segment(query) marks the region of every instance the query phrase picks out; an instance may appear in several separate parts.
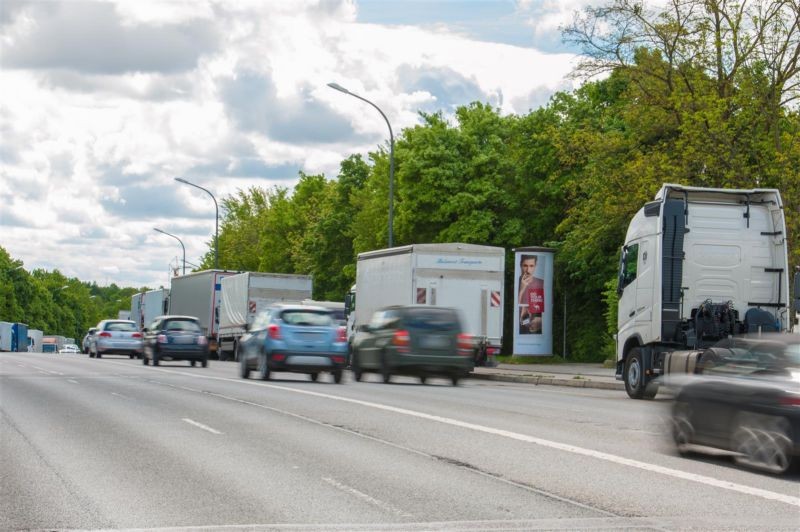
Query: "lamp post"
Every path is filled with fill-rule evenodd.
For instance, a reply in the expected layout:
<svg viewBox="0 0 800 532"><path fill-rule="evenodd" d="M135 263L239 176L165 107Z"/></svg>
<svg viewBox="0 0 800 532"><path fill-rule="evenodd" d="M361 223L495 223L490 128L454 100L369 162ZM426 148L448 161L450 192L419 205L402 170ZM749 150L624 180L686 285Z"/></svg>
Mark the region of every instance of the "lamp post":
<svg viewBox="0 0 800 532"><path fill-rule="evenodd" d="M390 165L389 188L388 226L388 247L393 247L393 211L394 167L394 147L393 132L387 117L381 109L374 103L361 96L358 95L335 83L328 83L329 87L343 93L354 97L370 105L378 111L385 121L388 127L390 135Z"/></svg>
<svg viewBox="0 0 800 532"><path fill-rule="evenodd" d="M185 255L185 247L181 239L174 235L162 230L158 228L153 228L154 231L161 233L176 239L180 244L182 246L183 254L183 275L185 275L186 262Z"/></svg>
<svg viewBox="0 0 800 532"><path fill-rule="evenodd" d="M218 256L218 236L219 214L217 201L214 195L207 189L198 185L188 181L180 177L173 178L178 182L192 186L204 191L209 194L214 202L216 215L215 220L215 240L214 244L215 260L215 269L219 269ZM185 264L184 266L184 274L185 272Z"/></svg>

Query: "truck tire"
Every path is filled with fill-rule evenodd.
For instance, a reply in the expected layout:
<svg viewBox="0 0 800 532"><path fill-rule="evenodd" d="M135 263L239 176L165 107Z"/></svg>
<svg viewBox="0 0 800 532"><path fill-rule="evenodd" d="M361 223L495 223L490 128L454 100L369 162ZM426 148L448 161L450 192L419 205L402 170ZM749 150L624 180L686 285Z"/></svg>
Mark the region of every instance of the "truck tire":
<svg viewBox="0 0 800 532"><path fill-rule="evenodd" d="M641 399L645 397L645 379L642 361L641 349L637 347L630 351L626 359L624 375L624 380L626 391L630 398L637 399Z"/></svg>

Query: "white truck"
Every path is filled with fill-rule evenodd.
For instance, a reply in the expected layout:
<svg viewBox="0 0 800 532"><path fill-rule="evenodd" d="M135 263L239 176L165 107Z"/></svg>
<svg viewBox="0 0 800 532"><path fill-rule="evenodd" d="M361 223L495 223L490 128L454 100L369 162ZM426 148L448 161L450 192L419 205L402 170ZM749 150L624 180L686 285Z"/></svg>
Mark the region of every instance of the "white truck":
<svg viewBox="0 0 800 532"><path fill-rule="evenodd" d="M244 334L257 313L278 302L292 302L299 303L303 300L311 297L312 289L312 277L304 275L280 274L253 272L246 272L221 279L221 301L219 309L218 354L220 360L234 359L238 361L238 340Z"/></svg>
<svg viewBox="0 0 800 532"><path fill-rule="evenodd" d="M169 310L169 289L162 288L135 294L132 297L130 319L134 321L141 330L148 326L157 317L167 314Z"/></svg>
<svg viewBox="0 0 800 532"><path fill-rule="evenodd" d="M42 348L42 339L44 335L43 331L35 329L28 329L28 335L29 345L32 352L41 352Z"/></svg>
<svg viewBox="0 0 800 532"><path fill-rule="evenodd" d="M703 188L665 184L650 203L639 210L630 223L621 255L618 282L618 319L616 376L625 383L626 391L631 398L653 398L658 391L658 377L672 373L692 373L703 366L703 350L724 338L750 332L788 331L791 327L786 232L782 200L778 191L773 189L732 190Z"/></svg>
<svg viewBox="0 0 800 532"><path fill-rule="evenodd" d="M219 308L222 290L221 281L226 277L241 273L237 271L215 270L205 270L171 278L171 284L169 302L169 314L191 316L197 318L209 342L209 350L214 354L217 350L217 337L219 322Z"/></svg>
<svg viewBox="0 0 800 532"><path fill-rule="evenodd" d="M345 297L345 307L348 318L348 336L351 342L357 328L369 322L374 312L386 306L420 304L456 308L462 317L464 332L474 337L476 364L481 364L499 354L502 343L505 254L504 248L458 243L437 244L416 244L362 253L357 256L356 284Z"/></svg>

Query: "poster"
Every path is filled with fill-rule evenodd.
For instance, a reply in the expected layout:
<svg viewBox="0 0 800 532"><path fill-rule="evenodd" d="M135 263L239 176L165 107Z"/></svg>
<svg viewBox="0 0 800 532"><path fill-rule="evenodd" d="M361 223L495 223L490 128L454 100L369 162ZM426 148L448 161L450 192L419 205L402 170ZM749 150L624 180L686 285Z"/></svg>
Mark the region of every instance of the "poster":
<svg viewBox="0 0 800 532"><path fill-rule="evenodd" d="M514 354L523 355L552 355L553 260L554 250L550 248L527 247L515 249L515 284L516 304L514 316Z"/></svg>

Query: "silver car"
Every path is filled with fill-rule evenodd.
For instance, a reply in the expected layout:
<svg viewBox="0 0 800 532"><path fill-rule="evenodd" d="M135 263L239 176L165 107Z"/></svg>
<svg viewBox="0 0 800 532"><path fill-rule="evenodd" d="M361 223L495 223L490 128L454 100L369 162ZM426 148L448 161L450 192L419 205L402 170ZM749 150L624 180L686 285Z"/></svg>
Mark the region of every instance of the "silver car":
<svg viewBox="0 0 800 532"><path fill-rule="evenodd" d="M112 354L127 355L132 359L136 357L141 359L143 346L143 338L134 321L126 320L103 320L97 325L97 329L90 339L89 357L100 358L104 355Z"/></svg>

